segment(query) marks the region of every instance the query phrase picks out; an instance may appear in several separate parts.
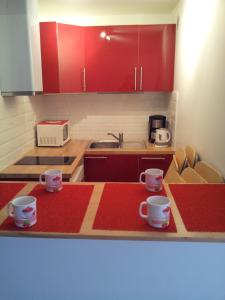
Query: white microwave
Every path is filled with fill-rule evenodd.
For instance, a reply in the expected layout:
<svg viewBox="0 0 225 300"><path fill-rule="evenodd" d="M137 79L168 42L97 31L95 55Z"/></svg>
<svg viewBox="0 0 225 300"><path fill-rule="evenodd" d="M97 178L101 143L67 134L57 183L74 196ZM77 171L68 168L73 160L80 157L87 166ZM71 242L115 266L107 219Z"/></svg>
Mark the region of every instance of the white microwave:
<svg viewBox="0 0 225 300"><path fill-rule="evenodd" d="M46 121L39 122L37 125L37 145L40 146L62 146L67 142L70 140L70 125L69 120L44 120Z"/></svg>

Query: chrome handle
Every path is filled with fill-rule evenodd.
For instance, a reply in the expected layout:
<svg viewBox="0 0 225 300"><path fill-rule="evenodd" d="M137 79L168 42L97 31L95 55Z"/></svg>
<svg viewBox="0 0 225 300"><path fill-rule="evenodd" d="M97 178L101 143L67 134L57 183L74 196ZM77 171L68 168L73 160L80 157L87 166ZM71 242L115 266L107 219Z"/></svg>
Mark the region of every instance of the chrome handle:
<svg viewBox="0 0 225 300"><path fill-rule="evenodd" d="M86 156L85 159L107 159L108 157L103 156L99 156L91 157Z"/></svg>
<svg viewBox="0 0 225 300"><path fill-rule="evenodd" d="M138 90L137 89L137 67L135 67L134 70L134 91Z"/></svg>
<svg viewBox="0 0 225 300"><path fill-rule="evenodd" d="M140 70L140 91L142 91L143 87L143 69L141 65Z"/></svg>
<svg viewBox="0 0 225 300"><path fill-rule="evenodd" d="M86 92L86 70L84 66L83 71L83 91Z"/></svg>
<svg viewBox="0 0 225 300"><path fill-rule="evenodd" d="M163 157L154 157L156 158L150 157L142 157L141 160L164 160L167 158Z"/></svg>

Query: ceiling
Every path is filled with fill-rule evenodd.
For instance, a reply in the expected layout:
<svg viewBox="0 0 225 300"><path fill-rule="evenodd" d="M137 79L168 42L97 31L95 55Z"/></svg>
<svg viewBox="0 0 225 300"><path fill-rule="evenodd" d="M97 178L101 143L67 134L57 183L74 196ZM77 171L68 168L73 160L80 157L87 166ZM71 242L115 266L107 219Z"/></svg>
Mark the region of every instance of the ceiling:
<svg viewBox="0 0 225 300"><path fill-rule="evenodd" d="M39 0L40 15L50 14L49 13L57 15L61 14L62 15L116 15L151 14L167 14L172 12L179 0Z"/></svg>

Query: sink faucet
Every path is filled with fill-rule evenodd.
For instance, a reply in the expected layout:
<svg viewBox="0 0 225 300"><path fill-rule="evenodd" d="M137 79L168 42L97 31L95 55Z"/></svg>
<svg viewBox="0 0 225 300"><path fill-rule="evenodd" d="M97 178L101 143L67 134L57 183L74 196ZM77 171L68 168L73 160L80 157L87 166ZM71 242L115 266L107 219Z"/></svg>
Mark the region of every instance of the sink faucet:
<svg viewBox="0 0 225 300"><path fill-rule="evenodd" d="M108 132L107 134L112 136L119 141L119 146L122 147L123 141L123 133L119 133L119 135L117 136L112 133L113 132Z"/></svg>

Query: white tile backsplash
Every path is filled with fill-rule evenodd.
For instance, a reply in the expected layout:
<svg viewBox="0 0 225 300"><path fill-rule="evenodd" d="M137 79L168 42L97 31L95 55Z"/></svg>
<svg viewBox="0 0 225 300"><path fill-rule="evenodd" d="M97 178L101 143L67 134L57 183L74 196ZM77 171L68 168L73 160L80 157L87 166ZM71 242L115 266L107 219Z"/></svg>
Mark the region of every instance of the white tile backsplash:
<svg viewBox="0 0 225 300"><path fill-rule="evenodd" d="M170 94L162 93L113 94L99 94L54 95L29 97L22 96L18 97L0 97L0 170L14 162L27 151L33 147L35 143L34 136L34 128L37 121L48 119L69 119L71 123L71 130L72 138L81 139L112 139L106 133L110 131L116 134L123 131L125 140L142 140L148 138L148 115L161 114L168 116L168 110L170 113L170 118L173 122L172 109L173 109Z"/></svg>
<svg viewBox="0 0 225 300"><path fill-rule="evenodd" d="M35 97L29 97L22 96L18 97L0 97L0 169L4 168L18 159L27 151L33 147L35 143L34 136L34 128L40 114L40 109L42 104L42 100Z"/></svg>
<svg viewBox="0 0 225 300"><path fill-rule="evenodd" d="M110 138L107 134L107 132L111 131L117 134L118 132L123 131L125 140L138 140L147 139L148 125L148 116L154 114L163 114L167 116L169 95L165 93L151 93L129 94L93 94L61 95L43 96L44 108L42 115L43 119L69 119L71 122L71 132L73 138L86 139L101 139Z"/></svg>

